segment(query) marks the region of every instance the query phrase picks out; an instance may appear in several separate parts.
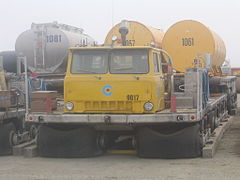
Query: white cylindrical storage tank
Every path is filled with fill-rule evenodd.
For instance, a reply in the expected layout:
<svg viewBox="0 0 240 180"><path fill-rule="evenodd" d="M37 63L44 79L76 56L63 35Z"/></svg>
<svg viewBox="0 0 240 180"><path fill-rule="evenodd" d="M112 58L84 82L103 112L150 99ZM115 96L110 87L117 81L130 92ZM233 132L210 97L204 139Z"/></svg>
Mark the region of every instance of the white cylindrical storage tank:
<svg viewBox="0 0 240 180"><path fill-rule="evenodd" d="M83 29L78 28L71 26L54 22L55 23L36 24L32 24L31 29L26 31L19 35L16 41L15 45L15 49L17 56L22 55L27 57L28 65L28 69L32 72L41 74L44 73L54 73L61 74L65 73L66 65L67 58L68 48L74 46L91 46L95 44L95 41L88 35L83 33Z"/></svg>

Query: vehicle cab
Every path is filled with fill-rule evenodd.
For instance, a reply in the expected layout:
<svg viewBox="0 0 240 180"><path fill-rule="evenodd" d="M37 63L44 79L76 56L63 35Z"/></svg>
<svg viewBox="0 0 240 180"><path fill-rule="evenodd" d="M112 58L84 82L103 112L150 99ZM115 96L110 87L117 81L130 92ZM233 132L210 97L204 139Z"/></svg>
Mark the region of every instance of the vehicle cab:
<svg viewBox="0 0 240 180"><path fill-rule="evenodd" d="M107 47L78 47L70 48L67 71L64 82L64 102L65 106L64 111L66 113L128 113L154 113L165 108L164 94L166 93L165 83L166 63L160 50L152 47L140 46L136 46L132 47L128 46L119 46L113 47L111 46Z"/></svg>

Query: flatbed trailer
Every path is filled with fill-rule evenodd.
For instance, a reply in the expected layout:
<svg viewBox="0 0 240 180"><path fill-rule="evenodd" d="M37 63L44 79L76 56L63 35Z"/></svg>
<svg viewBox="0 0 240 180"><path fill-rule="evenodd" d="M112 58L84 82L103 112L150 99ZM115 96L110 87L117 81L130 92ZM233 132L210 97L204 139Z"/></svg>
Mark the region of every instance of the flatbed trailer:
<svg viewBox="0 0 240 180"><path fill-rule="evenodd" d="M16 143L20 143L23 139L23 124L25 113L25 109L19 108L20 109L14 108L10 108L5 110L0 111L0 145L1 143L0 150L0 155L8 155L12 153L12 146ZM21 136L17 135L20 134L21 134Z"/></svg>
<svg viewBox="0 0 240 180"><path fill-rule="evenodd" d="M180 122L189 123L198 122L205 116L206 112L211 110L217 108L218 105L224 101L227 101L227 94L219 94L211 97L210 97L207 108L203 110L197 113L197 109L177 109L175 113L171 112L171 109L165 109L154 114L68 114L63 112L63 101L58 101L58 109L50 113L41 113L39 112L29 113L27 117L29 122L40 123L38 124L51 123L66 123L89 124L96 124L100 123L113 124L122 124L127 125L131 124L160 123L164 123L175 122L182 123ZM219 122L228 114L226 110L222 112L223 116L220 117ZM199 118L198 118L198 113L199 113ZM194 119L191 119L191 115L192 117ZM181 119L178 117L181 116Z"/></svg>
<svg viewBox="0 0 240 180"><path fill-rule="evenodd" d="M25 113L25 109L19 108L21 109L13 108L9 108L9 109L4 111L0 111L0 124L4 124L6 122L10 119L14 119L19 117L20 118L24 117Z"/></svg>

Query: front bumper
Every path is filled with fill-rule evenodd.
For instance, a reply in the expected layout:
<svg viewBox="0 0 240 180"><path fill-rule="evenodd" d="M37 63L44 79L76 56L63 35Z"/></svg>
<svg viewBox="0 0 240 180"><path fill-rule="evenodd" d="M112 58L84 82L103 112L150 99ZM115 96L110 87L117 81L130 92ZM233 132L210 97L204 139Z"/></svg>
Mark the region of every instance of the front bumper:
<svg viewBox="0 0 240 180"><path fill-rule="evenodd" d="M87 124L141 124L158 123L179 122L191 123L199 121L199 119L197 119L197 114L192 112L188 113L167 113L145 114L39 114L35 113L29 114L25 117L27 122L38 123L66 123Z"/></svg>

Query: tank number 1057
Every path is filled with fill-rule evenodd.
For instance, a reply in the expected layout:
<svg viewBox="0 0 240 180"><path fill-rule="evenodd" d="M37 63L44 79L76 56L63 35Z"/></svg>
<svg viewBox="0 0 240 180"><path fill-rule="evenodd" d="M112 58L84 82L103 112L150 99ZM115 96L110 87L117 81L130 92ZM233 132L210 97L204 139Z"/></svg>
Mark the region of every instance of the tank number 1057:
<svg viewBox="0 0 240 180"><path fill-rule="evenodd" d="M182 46L194 46L194 38L182 38Z"/></svg>
<svg viewBox="0 0 240 180"><path fill-rule="evenodd" d="M135 40L126 40L126 45L129 46L135 46Z"/></svg>

